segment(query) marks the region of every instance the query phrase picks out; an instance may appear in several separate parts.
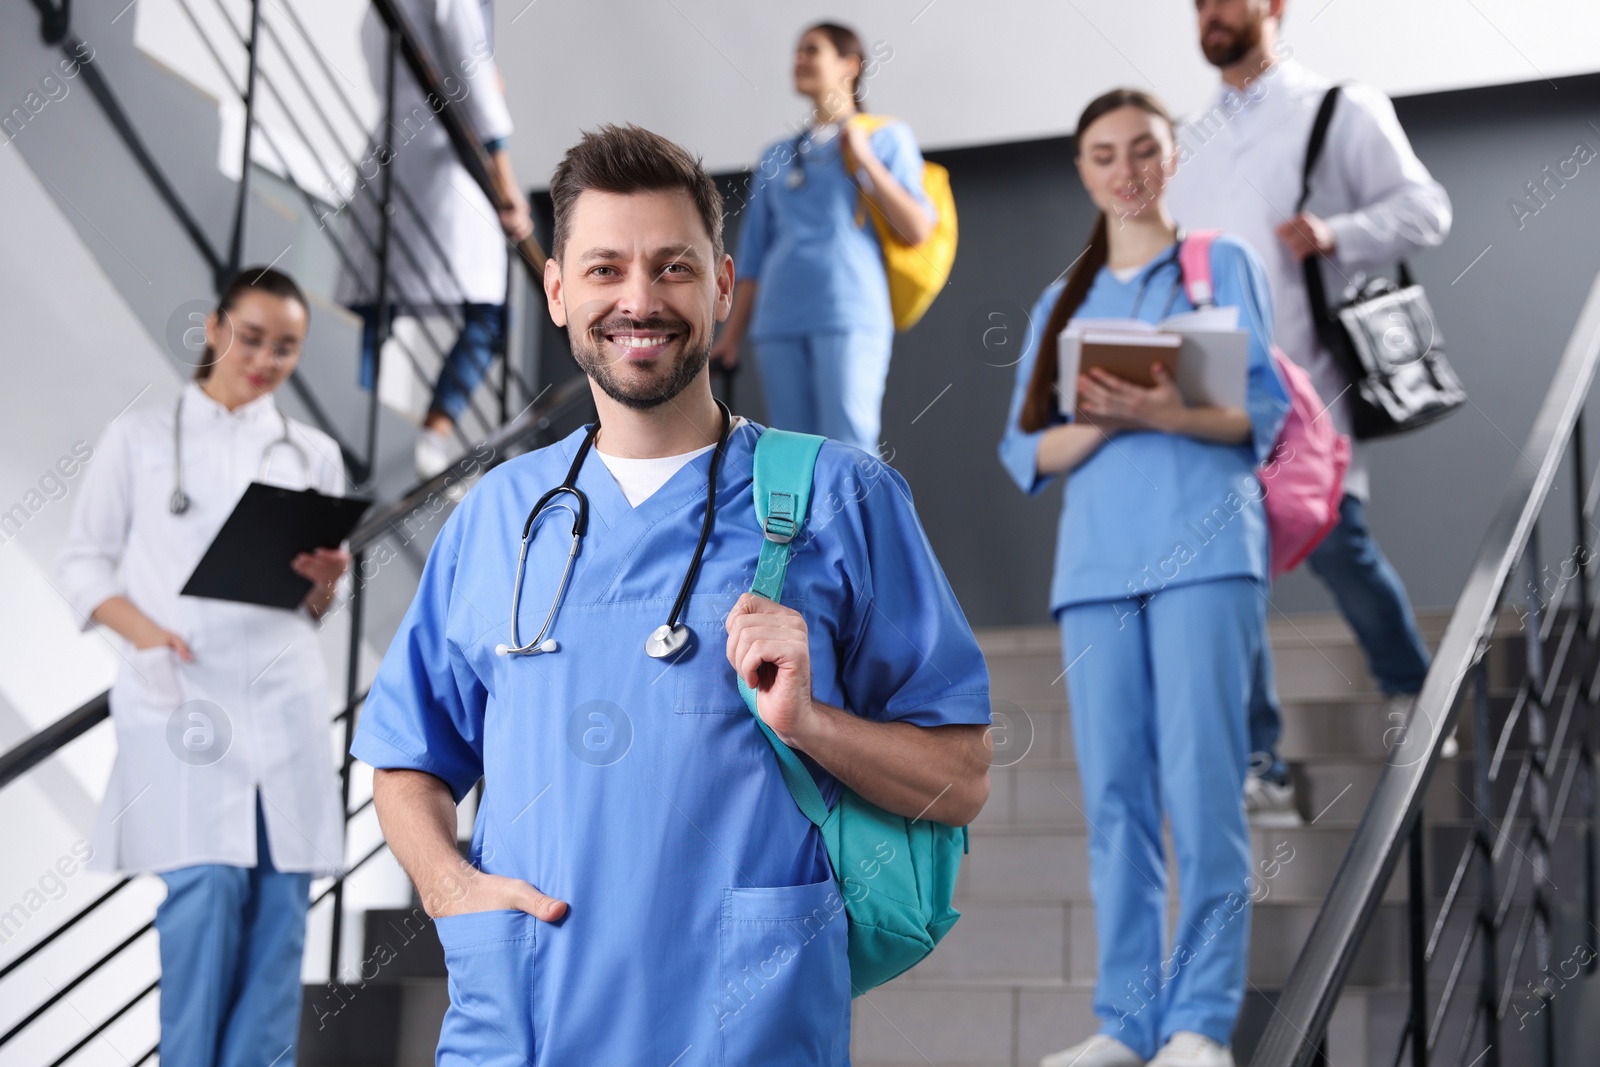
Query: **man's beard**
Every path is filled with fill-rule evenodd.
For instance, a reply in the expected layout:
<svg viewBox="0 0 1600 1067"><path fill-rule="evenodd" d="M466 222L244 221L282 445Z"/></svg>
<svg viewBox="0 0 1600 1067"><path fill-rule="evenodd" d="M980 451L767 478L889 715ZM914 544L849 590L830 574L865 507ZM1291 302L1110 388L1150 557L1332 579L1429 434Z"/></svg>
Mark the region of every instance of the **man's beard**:
<svg viewBox="0 0 1600 1067"><path fill-rule="evenodd" d="M1213 45L1209 40L1211 30L1219 27L1209 26L1202 31L1201 45L1203 54L1209 63L1218 68L1225 68L1238 62L1261 42L1261 29L1259 21L1249 21L1232 33L1230 39L1223 43Z"/></svg>
<svg viewBox="0 0 1600 1067"><path fill-rule="evenodd" d="M574 357L583 371L613 400L635 410L650 410L674 399L698 376L708 363L711 347L709 343L694 347L683 347L668 375L639 388L629 388L615 372L616 364L624 361L607 359L602 350L605 332L620 330L671 332L683 338L691 336L688 323L655 319L646 321L614 320L595 324L586 332L569 328L569 342Z"/></svg>

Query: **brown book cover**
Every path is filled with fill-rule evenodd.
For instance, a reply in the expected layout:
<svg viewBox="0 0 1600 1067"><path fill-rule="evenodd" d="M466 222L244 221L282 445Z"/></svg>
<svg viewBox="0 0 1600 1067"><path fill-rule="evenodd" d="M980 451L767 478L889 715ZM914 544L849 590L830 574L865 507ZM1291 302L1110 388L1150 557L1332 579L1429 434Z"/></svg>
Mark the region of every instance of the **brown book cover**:
<svg viewBox="0 0 1600 1067"><path fill-rule="evenodd" d="M1145 388L1154 387L1155 381L1151 372L1152 364L1160 363L1171 378L1176 378L1178 359L1182 339L1179 335L1154 333L1147 335L1121 334L1097 334L1089 331L1081 340L1078 372L1081 377L1094 368L1100 368L1117 377ZM1082 422L1107 428L1129 428L1122 420L1097 419L1087 415L1075 404L1075 418Z"/></svg>

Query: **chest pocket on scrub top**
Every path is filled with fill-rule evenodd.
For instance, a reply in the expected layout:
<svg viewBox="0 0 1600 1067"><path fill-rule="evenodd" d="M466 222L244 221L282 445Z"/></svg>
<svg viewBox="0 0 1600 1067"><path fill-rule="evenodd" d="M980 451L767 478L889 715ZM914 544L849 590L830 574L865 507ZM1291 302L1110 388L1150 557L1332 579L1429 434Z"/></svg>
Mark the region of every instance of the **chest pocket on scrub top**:
<svg viewBox="0 0 1600 1067"><path fill-rule="evenodd" d="M693 594L685 611L685 620L694 634L694 645L690 653L665 668L673 676L674 712L686 715L750 715L749 711L739 692L735 674L726 654L727 640L726 616L744 590L737 594ZM785 604L801 611L803 602L797 599Z"/></svg>

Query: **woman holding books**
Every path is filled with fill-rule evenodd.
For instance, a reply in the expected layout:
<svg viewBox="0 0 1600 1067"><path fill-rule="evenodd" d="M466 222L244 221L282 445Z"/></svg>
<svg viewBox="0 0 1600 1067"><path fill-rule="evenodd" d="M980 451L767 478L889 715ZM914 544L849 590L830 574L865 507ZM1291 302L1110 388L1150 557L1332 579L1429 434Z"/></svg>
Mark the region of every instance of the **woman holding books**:
<svg viewBox="0 0 1600 1067"><path fill-rule="evenodd" d="M1178 261L1182 235L1165 206L1162 192L1178 161L1172 120L1159 101L1137 90L1114 90L1091 102L1077 123L1077 169L1099 213L1086 247L1067 275L1046 288L1032 311L1036 331L1020 363L999 456L1024 493L1035 494L1058 474L1068 481L1058 535L1050 605L1060 627L1089 840L1099 951L1095 1006L1101 1033L1044 1061L1045 1067L1217 1067L1234 1063L1228 1046L1243 994L1252 881L1249 839L1241 797L1248 761L1246 706L1252 664L1265 631L1268 541L1256 467L1268 457L1288 408L1288 395L1270 359L1271 303L1260 263L1246 245L1222 235L1209 251L1215 305L1235 308L1250 349L1244 407L1189 406L1159 362L1143 386L1094 368L1075 380L1073 405L1060 401L1058 337L1072 319L1132 318L1151 323L1190 309ZM1167 866L1162 839L1162 816L1169 820L1179 871L1180 920L1170 950L1165 930Z"/></svg>

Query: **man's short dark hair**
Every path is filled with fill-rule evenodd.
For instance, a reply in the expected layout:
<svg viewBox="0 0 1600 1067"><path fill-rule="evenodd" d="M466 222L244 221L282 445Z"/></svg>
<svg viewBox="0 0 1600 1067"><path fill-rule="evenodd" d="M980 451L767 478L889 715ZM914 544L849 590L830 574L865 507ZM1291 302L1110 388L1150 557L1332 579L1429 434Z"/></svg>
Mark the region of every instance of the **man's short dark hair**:
<svg viewBox="0 0 1600 1067"><path fill-rule="evenodd" d="M713 263L720 262L724 250L722 230L722 196L700 160L672 141L636 125L606 125L593 132L586 132L580 142L568 150L552 176L551 190L554 218L552 255L561 260L570 231L571 215L580 194L587 190L617 194L680 189L690 194L712 244Z"/></svg>

